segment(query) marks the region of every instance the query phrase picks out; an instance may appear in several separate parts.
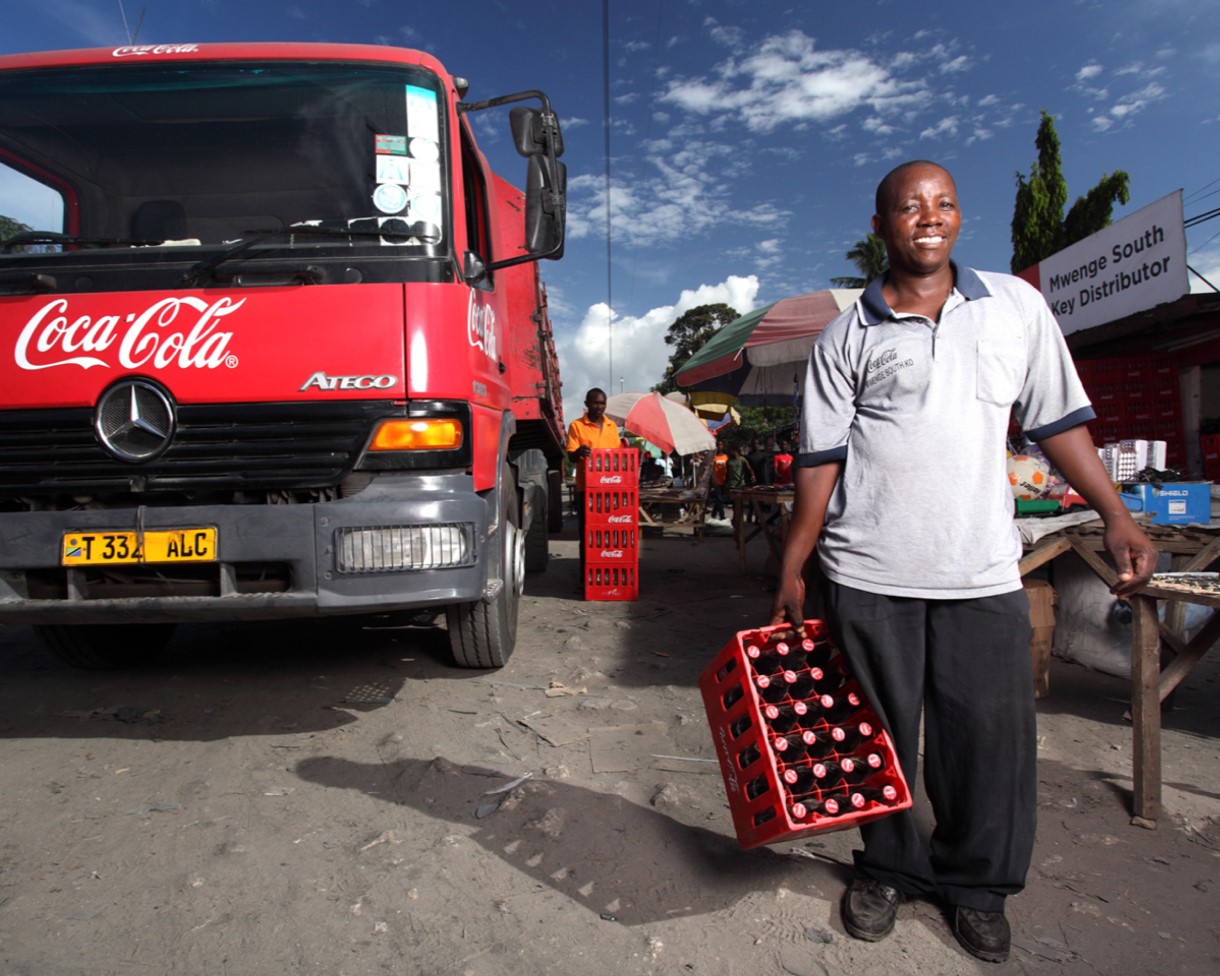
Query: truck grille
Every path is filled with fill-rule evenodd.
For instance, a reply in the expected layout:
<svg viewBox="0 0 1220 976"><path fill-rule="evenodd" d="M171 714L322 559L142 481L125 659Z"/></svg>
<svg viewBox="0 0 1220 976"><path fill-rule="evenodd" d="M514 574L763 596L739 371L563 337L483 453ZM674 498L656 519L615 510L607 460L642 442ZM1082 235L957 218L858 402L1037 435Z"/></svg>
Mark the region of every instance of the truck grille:
<svg viewBox="0 0 1220 976"><path fill-rule="evenodd" d="M177 430L171 446L152 462L135 464L118 461L103 448L92 427L92 410L80 408L46 410L0 411L0 498L35 495L312 489L334 487L350 472L364 446L374 419L402 411L387 402L347 401L335 403L291 403L223 405L178 405Z"/></svg>

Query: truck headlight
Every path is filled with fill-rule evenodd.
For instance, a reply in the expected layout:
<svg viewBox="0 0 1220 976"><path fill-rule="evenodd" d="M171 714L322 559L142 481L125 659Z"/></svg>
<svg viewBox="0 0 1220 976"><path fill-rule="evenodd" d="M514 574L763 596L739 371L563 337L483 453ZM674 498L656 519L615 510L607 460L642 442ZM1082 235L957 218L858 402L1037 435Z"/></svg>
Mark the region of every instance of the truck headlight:
<svg viewBox="0 0 1220 976"><path fill-rule="evenodd" d="M453 524L342 528L336 532L336 569L344 574L359 574L447 568L473 564L473 526L470 522Z"/></svg>

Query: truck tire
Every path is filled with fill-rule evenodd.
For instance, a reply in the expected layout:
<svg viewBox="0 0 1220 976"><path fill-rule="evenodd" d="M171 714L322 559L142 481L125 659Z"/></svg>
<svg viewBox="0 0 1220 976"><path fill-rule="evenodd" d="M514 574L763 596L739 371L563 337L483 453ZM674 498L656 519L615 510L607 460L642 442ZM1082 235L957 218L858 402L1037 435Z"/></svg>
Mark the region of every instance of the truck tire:
<svg viewBox="0 0 1220 976"><path fill-rule="evenodd" d="M500 543L496 548L495 561L489 568L489 578L500 578L503 584L493 600L451 605L445 612L451 650L458 667L486 669L504 667L515 646L520 598L523 591L525 552L524 534L518 528L515 482L510 471L505 470L502 482Z"/></svg>
<svg viewBox="0 0 1220 976"><path fill-rule="evenodd" d="M534 493L534 509L530 526L525 535L524 566L527 573L541 573L547 569L549 558L548 514L551 502L546 492L539 490Z"/></svg>
<svg viewBox="0 0 1220 976"><path fill-rule="evenodd" d="M89 670L118 669L141 666L148 663L162 652L174 635L176 623L156 623L152 624L74 625L44 625L34 627L47 648L61 660L72 666Z"/></svg>

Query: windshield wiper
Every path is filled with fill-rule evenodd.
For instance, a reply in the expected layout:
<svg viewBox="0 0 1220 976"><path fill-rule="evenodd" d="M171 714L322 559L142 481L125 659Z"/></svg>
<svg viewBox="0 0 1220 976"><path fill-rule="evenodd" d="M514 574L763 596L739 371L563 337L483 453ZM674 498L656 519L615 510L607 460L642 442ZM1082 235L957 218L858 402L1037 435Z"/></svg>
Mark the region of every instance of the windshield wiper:
<svg viewBox="0 0 1220 976"><path fill-rule="evenodd" d="M42 230L22 231L0 243L0 252L10 254L15 247L23 245L52 244L102 248L110 247L148 246L163 243L159 241L137 240L96 237L83 237Z"/></svg>
<svg viewBox="0 0 1220 976"><path fill-rule="evenodd" d="M405 241L417 236L407 231L394 231L386 229L362 230L306 224L299 224L285 228L247 231L249 236L236 242L209 258L199 262L182 275L180 284L187 287L194 286L203 278L212 276L221 265L239 256L251 248L272 239L300 236L309 236L336 239L380 239Z"/></svg>

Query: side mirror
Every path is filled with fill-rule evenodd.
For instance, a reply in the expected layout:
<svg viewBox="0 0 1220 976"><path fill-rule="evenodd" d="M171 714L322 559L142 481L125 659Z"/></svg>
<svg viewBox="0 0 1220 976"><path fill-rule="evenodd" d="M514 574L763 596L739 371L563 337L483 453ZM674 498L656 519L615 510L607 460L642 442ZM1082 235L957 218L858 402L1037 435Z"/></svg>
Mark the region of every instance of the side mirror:
<svg viewBox="0 0 1220 976"><path fill-rule="evenodd" d="M566 212L566 165L557 161L553 162L544 155L533 155L528 158L525 209L525 242L527 250L535 256L557 259L563 255Z"/></svg>
<svg viewBox="0 0 1220 976"><path fill-rule="evenodd" d="M481 257L473 251L465 251L462 269L462 277L467 285L476 285L487 277L487 266Z"/></svg>
<svg viewBox="0 0 1220 976"><path fill-rule="evenodd" d="M517 152L525 158L547 153L548 142L553 148L553 155L557 158L563 155L564 148L562 134L557 118L551 113L529 106L517 106L510 110L510 126Z"/></svg>

